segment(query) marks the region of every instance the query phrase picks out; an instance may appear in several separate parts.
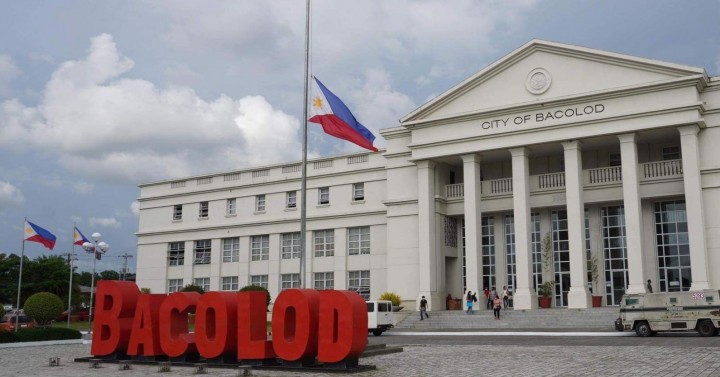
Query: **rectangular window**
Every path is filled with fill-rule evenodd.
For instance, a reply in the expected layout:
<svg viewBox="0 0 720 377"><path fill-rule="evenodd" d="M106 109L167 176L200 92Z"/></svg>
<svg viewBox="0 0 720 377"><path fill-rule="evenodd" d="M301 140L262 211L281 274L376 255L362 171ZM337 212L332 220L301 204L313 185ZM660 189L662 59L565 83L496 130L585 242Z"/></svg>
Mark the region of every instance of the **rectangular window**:
<svg viewBox="0 0 720 377"><path fill-rule="evenodd" d="M659 292L670 292L689 291L692 280L692 274L690 260L690 250L687 217L687 211L685 201L654 202L655 227L658 270L658 278Z"/></svg>
<svg viewBox="0 0 720 377"><path fill-rule="evenodd" d="M264 287L262 288L268 289L268 275L253 275L252 277L251 275L251 280L250 284L255 286Z"/></svg>
<svg viewBox="0 0 720 377"><path fill-rule="evenodd" d="M199 213L199 217L202 218L207 218L209 215L209 202L205 201L204 202L200 202Z"/></svg>
<svg viewBox="0 0 720 377"><path fill-rule="evenodd" d="M173 210L173 220L182 220L182 205L174 205Z"/></svg>
<svg viewBox="0 0 720 377"><path fill-rule="evenodd" d="M496 287L496 269L494 223L494 217L491 216L481 217L482 260L483 282L483 287L490 289Z"/></svg>
<svg viewBox="0 0 720 377"><path fill-rule="evenodd" d="M300 232L296 233L286 233L281 235L281 259L291 259L300 257Z"/></svg>
<svg viewBox="0 0 720 377"><path fill-rule="evenodd" d="M184 251L185 243L183 242L170 242L168 245L168 266L180 266L184 265L184 255L185 249Z"/></svg>
<svg viewBox="0 0 720 377"><path fill-rule="evenodd" d="M605 299L607 305L620 305L622 296L627 288L627 284L629 277L627 254L627 247L625 223L624 206L614 206L602 207L602 223L603 249L605 277ZM596 295L601 295L600 289Z"/></svg>
<svg viewBox="0 0 720 377"><path fill-rule="evenodd" d="M286 193L286 208L296 208L297 206L297 191L290 191Z"/></svg>
<svg viewBox="0 0 720 377"><path fill-rule="evenodd" d="M299 288L300 286L300 274L282 274L281 277L281 290L283 290L293 288Z"/></svg>
<svg viewBox="0 0 720 377"><path fill-rule="evenodd" d="M256 204L255 211L258 212L264 212L266 208L266 199L264 194L260 195L256 195Z"/></svg>
<svg viewBox="0 0 720 377"><path fill-rule="evenodd" d="M370 254L370 229L369 225L364 227L358 227L348 228L348 251L349 255L361 255Z"/></svg>
<svg viewBox="0 0 720 377"><path fill-rule="evenodd" d="M363 271L348 271L348 290L357 292L359 294L366 300L370 300L370 271L367 270Z"/></svg>
<svg viewBox="0 0 720 377"><path fill-rule="evenodd" d="M531 232L531 240L533 264L533 275L534 287L537 291L539 287L543 282L542 277L541 250L541 238L540 217L540 213L531 213L531 220L532 225Z"/></svg>
<svg viewBox="0 0 720 377"><path fill-rule="evenodd" d="M233 276L231 277L222 277L221 288L222 291L236 291L239 289L238 284L238 278L237 276Z"/></svg>
<svg viewBox="0 0 720 377"><path fill-rule="evenodd" d="M239 262L239 236L234 238L226 238L222 240L223 246L223 262Z"/></svg>
<svg viewBox="0 0 720 377"><path fill-rule="evenodd" d="M318 204L329 204L329 187L322 187L318 189L319 195L318 200Z"/></svg>
<svg viewBox="0 0 720 377"><path fill-rule="evenodd" d="M229 215L236 215L237 205L236 198L231 198L233 199L227 199L226 206L226 214Z"/></svg>
<svg viewBox="0 0 720 377"><path fill-rule="evenodd" d="M315 257L325 257L334 255L334 230L330 229L331 230L319 230L314 232L314 253Z"/></svg>
<svg viewBox="0 0 720 377"><path fill-rule="evenodd" d="M169 279L168 282L168 293L171 293L180 291L183 287L183 279Z"/></svg>
<svg viewBox="0 0 720 377"><path fill-rule="evenodd" d="M251 261L269 260L269 235L261 235L257 236L251 236Z"/></svg>
<svg viewBox="0 0 720 377"><path fill-rule="evenodd" d="M667 161L668 160L676 160L680 159L680 150L678 146L672 146L670 147L663 147L662 150L662 156L663 160Z"/></svg>
<svg viewBox="0 0 720 377"><path fill-rule="evenodd" d="M621 166L621 154L619 153L610 153L609 156L609 166L613 167L614 166Z"/></svg>
<svg viewBox="0 0 720 377"><path fill-rule="evenodd" d="M195 241L194 256L195 254L194 260L194 264L210 264L211 260L211 240L199 240Z"/></svg>
<svg viewBox="0 0 720 377"><path fill-rule="evenodd" d="M354 183L353 186L353 198L352 196L353 201L360 201L364 200L364 183Z"/></svg>
<svg viewBox="0 0 720 377"><path fill-rule="evenodd" d="M210 290L210 280L209 276L204 278L195 278L193 284L201 288L206 292Z"/></svg>
<svg viewBox="0 0 720 377"><path fill-rule="evenodd" d="M319 290L329 290L334 289L334 272L320 272L314 274L314 289Z"/></svg>
<svg viewBox="0 0 720 377"><path fill-rule="evenodd" d="M515 236L514 219L514 215L505 215L504 222L505 243L507 288L513 292L516 288L516 253Z"/></svg>

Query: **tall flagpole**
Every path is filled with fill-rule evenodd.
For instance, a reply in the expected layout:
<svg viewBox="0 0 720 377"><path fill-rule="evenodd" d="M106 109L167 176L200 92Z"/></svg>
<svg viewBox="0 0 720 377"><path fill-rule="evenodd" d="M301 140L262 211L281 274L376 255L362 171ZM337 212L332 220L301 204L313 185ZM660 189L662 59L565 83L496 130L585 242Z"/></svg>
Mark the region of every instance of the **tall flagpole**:
<svg viewBox="0 0 720 377"><path fill-rule="evenodd" d="M306 244L306 207L307 169L307 154L308 132L307 120L308 118L308 97L309 77L308 73L309 69L309 52L310 30L310 0L306 0L306 19L305 42L304 80L303 120L302 118L303 130L302 163L301 170L301 209L300 232L300 288L307 288L305 276Z"/></svg>
<svg viewBox="0 0 720 377"><path fill-rule="evenodd" d="M73 265L75 253L75 239L74 234L75 236L76 223L73 223L73 230L72 249L70 257L70 264L69 262L70 270L69 284L68 299L68 310L67 327L70 328L70 320L72 313L71 299L72 293L73 269Z"/></svg>
<svg viewBox="0 0 720 377"><path fill-rule="evenodd" d="M15 325L15 332L19 331L18 330L19 324L20 311L19 313L20 307L21 289L22 275L24 255L25 237L25 232L27 221L25 217L23 227L23 236L21 252L19 273L17 299L15 320L16 324Z"/></svg>

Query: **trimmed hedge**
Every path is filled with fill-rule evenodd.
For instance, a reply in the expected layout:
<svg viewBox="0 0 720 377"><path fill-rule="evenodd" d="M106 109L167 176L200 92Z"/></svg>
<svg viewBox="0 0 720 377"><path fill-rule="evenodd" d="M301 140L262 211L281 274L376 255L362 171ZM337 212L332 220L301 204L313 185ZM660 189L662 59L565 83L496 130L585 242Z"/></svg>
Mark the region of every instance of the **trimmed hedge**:
<svg viewBox="0 0 720 377"><path fill-rule="evenodd" d="M49 292L39 292L29 297L25 302L23 308L26 314L33 318L41 327L49 326L54 319L61 315L65 307L59 296Z"/></svg>
<svg viewBox="0 0 720 377"><path fill-rule="evenodd" d="M269 305L271 301L271 297L269 291L263 287L252 285L242 287L239 291L239 292L250 291L256 291L265 292L266 296L266 305Z"/></svg>
<svg viewBox="0 0 720 377"><path fill-rule="evenodd" d="M8 331L0 331L0 343L25 342L47 341L54 340L61 340L80 339L82 335L78 330L63 328L34 328L30 329L19 329L18 332Z"/></svg>

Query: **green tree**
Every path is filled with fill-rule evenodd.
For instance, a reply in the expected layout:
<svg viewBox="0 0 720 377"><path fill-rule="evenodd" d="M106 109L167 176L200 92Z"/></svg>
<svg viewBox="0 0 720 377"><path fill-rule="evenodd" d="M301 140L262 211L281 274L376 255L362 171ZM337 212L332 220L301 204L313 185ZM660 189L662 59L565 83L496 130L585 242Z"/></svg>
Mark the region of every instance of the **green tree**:
<svg viewBox="0 0 720 377"><path fill-rule="evenodd" d="M41 327L46 327L63 312L65 306L60 298L55 294L48 292L40 292L34 294L28 298L23 306L24 311L38 323Z"/></svg>
<svg viewBox="0 0 720 377"><path fill-rule="evenodd" d="M271 301L271 297L269 291L263 287L254 285L243 286L239 291L239 292L248 291L258 291L265 292L266 294L266 305L269 305Z"/></svg>
<svg viewBox="0 0 720 377"><path fill-rule="evenodd" d="M118 272L113 270L105 270L107 271L102 271L99 275L98 280L120 280L120 276Z"/></svg>
<svg viewBox="0 0 720 377"><path fill-rule="evenodd" d="M189 284L187 285L181 289L181 292L196 292L200 294L204 294L205 292L203 288L199 286L191 284Z"/></svg>

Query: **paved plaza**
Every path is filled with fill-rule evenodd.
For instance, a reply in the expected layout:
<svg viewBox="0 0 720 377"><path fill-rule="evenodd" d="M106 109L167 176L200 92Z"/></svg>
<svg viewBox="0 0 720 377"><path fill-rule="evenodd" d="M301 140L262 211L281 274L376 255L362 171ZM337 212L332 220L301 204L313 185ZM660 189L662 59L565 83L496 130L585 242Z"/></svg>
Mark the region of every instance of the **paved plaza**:
<svg viewBox="0 0 720 377"><path fill-rule="evenodd" d="M622 347L600 346L523 346L463 345L405 345L405 352L362 359L360 363L376 365L377 370L351 375L356 376L468 376L490 375L494 377L515 376L720 376L720 347L708 347L626 346ZM159 376L193 376L193 369L186 367L173 367L171 373L159 373L157 366L144 366L134 365L131 371L119 371L116 364L104 364L101 369L90 369L87 363L78 363L71 361L75 358L89 355L90 345L73 344L67 345L0 349L0 375L37 377L42 376L65 377L108 376L138 377ZM258 376L291 376L334 375L338 374L288 372L256 370L251 375ZM237 376L237 370L221 369L209 369L208 376ZM61 356L61 365L57 367L48 367L48 357Z"/></svg>

